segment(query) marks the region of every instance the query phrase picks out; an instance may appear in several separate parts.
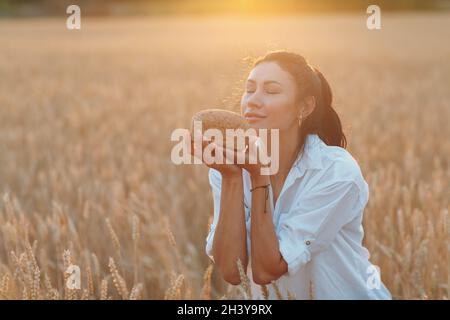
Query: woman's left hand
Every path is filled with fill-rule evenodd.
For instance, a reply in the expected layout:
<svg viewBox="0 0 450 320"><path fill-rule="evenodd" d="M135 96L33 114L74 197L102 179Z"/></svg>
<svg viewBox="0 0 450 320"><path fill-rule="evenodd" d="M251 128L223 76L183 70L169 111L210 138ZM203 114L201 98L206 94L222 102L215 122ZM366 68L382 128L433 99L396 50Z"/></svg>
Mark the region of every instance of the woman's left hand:
<svg viewBox="0 0 450 320"><path fill-rule="evenodd" d="M261 169L268 164L261 163L261 162L258 156L258 150L263 146L261 145L262 141L256 136L249 136L249 142L243 150L234 149L230 149L212 142L214 145L216 152L222 153L225 159L230 159L228 161L232 160L235 165L243 169L247 170L252 177L257 177L261 176Z"/></svg>

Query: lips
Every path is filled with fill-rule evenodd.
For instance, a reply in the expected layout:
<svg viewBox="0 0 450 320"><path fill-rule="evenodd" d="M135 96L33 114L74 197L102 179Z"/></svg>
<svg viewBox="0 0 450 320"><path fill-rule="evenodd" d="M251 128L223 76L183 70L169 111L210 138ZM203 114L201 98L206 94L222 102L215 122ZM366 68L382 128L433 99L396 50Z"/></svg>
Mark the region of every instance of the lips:
<svg viewBox="0 0 450 320"><path fill-rule="evenodd" d="M261 115L256 113L250 112L246 113L245 112L244 116L247 120L248 121L254 121L262 119L266 117L266 116Z"/></svg>

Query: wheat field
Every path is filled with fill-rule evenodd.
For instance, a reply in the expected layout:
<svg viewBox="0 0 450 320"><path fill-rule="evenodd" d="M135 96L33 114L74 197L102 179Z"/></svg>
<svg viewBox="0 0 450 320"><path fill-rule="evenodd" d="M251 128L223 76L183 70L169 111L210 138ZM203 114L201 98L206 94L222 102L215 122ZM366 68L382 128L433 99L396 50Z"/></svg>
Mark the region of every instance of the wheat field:
<svg viewBox="0 0 450 320"><path fill-rule="evenodd" d="M81 31L68 31L65 26L65 17L56 18L0 20L0 287L0 299L215 299L242 298L246 285L233 287L224 282L205 254L205 242L213 207L206 167L201 165L177 166L172 163L170 133L177 128L189 128L191 116L198 110L213 107L236 110L251 58L273 49L288 49L302 54L327 77L334 92L335 108L340 115L349 141L348 149L358 162L370 188L370 199L364 214L365 244L371 253L371 261L380 267L382 279L395 299L448 299L450 291L449 253L450 145L450 62L450 13L383 14L381 30L369 31L365 24L366 14L356 14L272 17L187 17L83 18ZM72 264L80 266L81 289L69 289L65 284L68 278L67 267Z"/></svg>

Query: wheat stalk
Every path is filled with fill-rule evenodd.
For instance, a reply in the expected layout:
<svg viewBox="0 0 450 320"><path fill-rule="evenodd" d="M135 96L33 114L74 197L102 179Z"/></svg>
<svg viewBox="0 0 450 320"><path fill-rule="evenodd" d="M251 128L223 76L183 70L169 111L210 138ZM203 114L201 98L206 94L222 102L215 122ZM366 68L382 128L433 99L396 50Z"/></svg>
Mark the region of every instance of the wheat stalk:
<svg viewBox="0 0 450 320"><path fill-rule="evenodd" d="M132 224L132 235L134 254L134 284L137 284L138 280L138 270L139 260L138 243L140 236L140 232L139 219L137 215L133 215Z"/></svg>
<svg viewBox="0 0 450 320"><path fill-rule="evenodd" d="M214 265L211 263L210 263L204 274L203 281L204 285L203 286L201 295L202 299L206 300L210 300L211 298L211 279Z"/></svg>
<svg viewBox="0 0 450 320"><path fill-rule="evenodd" d="M140 299L142 294L143 286L140 282L139 284L137 284L133 287L131 292L130 295L130 300L136 300Z"/></svg>
<svg viewBox="0 0 450 320"><path fill-rule="evenodd" d="M182 274L180 274L173 283L173 285L166 291L165 298L163 299L168 300L181 299L181 288L184 282L184 275Z"/></svg>
<svg viewBox="0 0 450 320"><path fill-rule="evenodd" d="M275 281L272 281L271 284L273 287L275 291L276 296L278 300L284 300L284 299L280 291L278 286Z"/></svg>
<svg viewBox="0 0 450 320"><path fill-rule="evenodd" d="M113 281L113 283L117 291L122 298L123 299L128 299L129 295L129 293L125 282L121 275L119 273L115 264L114 258L110 257L109 260L109 265L110 271Z"/></svg>
<svg viewBox="0 0 450 320"><path fill-rule="evenodd" d="M0 286L0 298L3 299L7 299L8 297L10 281L9 275L7 274L5 274L2 278L2 280Z"/></svg>
<svg viewBox="0 0 450 320"><path fill-rule="evenodd" d="M268 300L269 296L269 294L268 289L266 285L260 285L262 295L263 295L264 300Z"/></svg>
<svg viewBox="0 0 450 320"><path fill-rule="evenodd" d="M121 256L121 247L119 239L110 222L109 218L107 218L105 219L107 228L112 241L114 247L118 258L122 257Z"/></svg>
<svg viewBox="0 0 450 320"><path fill-rule="evenodd" d="M247 275L244 271L244 269L241 261L239 257L237 260L237 266L241 282L240 284L242 287L246 296L247 301L248 300L252 299L252 294L251 287L249 279Z"/></svg>
<svg viewBox="0 0 450 320"><path fill-rule="evenodd" d="M107 300L108 294L108 283L107 279L103 279L101 282L100 289L100 300Z"/></svg>

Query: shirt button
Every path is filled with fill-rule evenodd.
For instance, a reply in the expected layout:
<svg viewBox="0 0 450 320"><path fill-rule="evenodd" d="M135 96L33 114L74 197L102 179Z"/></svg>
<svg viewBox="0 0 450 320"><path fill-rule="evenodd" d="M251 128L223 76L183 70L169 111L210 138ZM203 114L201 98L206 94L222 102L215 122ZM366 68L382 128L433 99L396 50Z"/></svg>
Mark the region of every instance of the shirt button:
<svg viewBox="0 0 450 320"><path fill-rule="evenodd" d="M310 245L312 243L308 240L306 241L305 242L306 245Z"/></svg>

